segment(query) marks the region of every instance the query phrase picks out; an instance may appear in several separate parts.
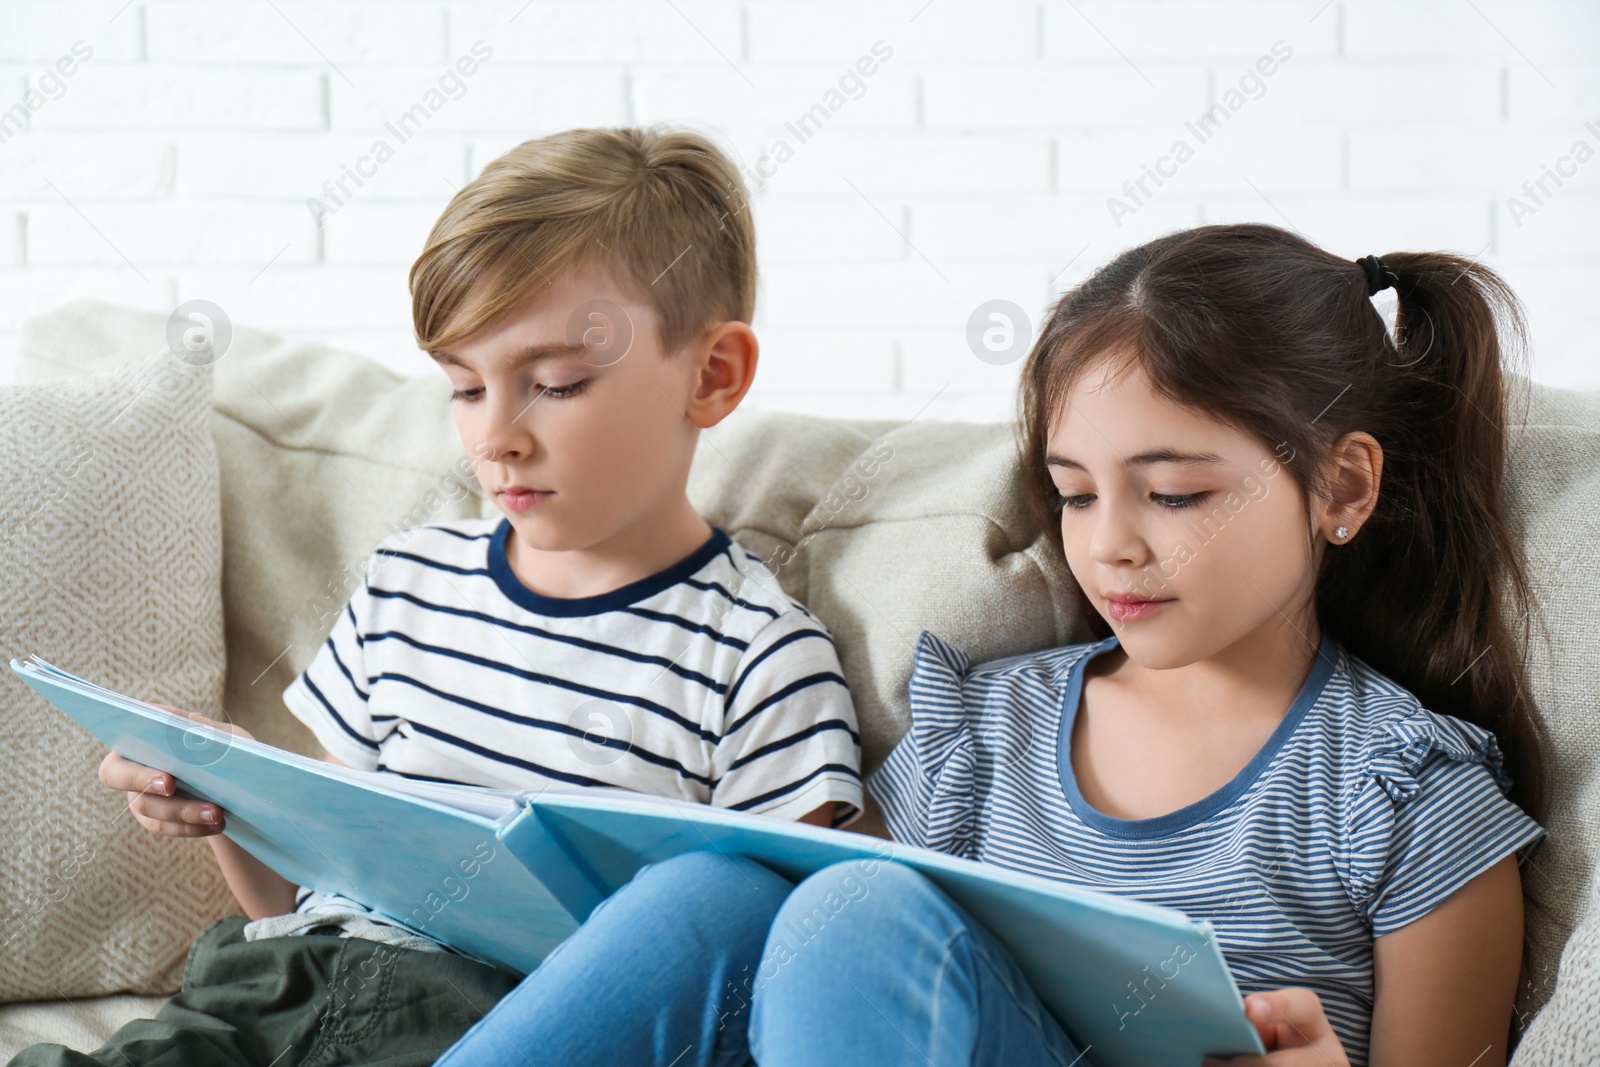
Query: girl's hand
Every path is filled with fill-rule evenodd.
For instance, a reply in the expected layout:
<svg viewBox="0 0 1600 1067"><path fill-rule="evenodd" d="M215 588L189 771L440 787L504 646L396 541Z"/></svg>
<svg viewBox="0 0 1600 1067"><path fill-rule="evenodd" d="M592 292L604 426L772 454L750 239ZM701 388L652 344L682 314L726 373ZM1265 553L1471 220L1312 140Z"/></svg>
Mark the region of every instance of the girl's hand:
<svg viewBox="0 0 1600 1067"><path fill-rule="evenodd" d="M1350 1067L1341 1042L1331 1028L1317 993L1307 988L1291 987L1262 993L1253 993L1244 998L1246 1014L1258 1032L1267 1051L1266 1056L1205 1057L1201 1067Z"/></svg>
<svg viewBox="0 0 1600 1067"><path fill-rule="evenodd" d="M126 759L112 751L106 755L99 768L99 780L108 787L126 792L130 810L141 826L152 832L175 837L209 836L220 833L224 827L224 814L216 804L189 798L175 797L178 782L172 774ZM155 705L238 736L251 737L243 728L209 719L205 716L166 705Z"/></svg>

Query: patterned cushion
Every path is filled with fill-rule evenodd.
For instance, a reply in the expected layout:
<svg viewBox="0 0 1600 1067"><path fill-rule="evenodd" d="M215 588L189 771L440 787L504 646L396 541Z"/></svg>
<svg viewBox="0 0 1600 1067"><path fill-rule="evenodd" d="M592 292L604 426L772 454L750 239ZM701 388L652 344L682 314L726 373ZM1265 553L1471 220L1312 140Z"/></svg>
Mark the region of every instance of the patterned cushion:
<svg viewBox="0 0 1600 1067"><path fill-rule="evenodd" d="M219 714L224 676L217 458L207 427L210 375L165 353L105 373L47 385L0 388L0 569L6 587L0 610L0 661L32 654L136 696ZM193 933L234 904L204 842L160 839L136 826L123 797L100 786L96 771L105 748L37 696L8 669L0 673L0 748L9 760L0 795L7 826L0 854L0 902L5 915L0 947L0 1000L73 998L120 991L168 993L177 985Z"/></svg>

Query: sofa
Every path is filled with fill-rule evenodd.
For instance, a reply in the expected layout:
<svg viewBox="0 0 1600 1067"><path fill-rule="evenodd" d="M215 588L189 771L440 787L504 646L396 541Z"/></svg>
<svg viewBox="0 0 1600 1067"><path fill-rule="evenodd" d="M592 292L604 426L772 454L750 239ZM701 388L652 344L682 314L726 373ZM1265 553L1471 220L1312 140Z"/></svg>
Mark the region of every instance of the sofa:
<svg viewBox="0 0 1600 1067"><path fill-rule="evenodd" d="M318 648L381 536L417 523L492 514L460 452L441 375L402 378L360 355L234 325L225 349L198 359L178 345L167 315L81 300L28 320L19 342L18 383L0 389L0 650L6 659L33 654L125 692L229 718L269 743L314 754L314 739L282 706L280 694ZM905 691L914 643L924 628L936 632L980 661L1086 638L1066 569L1022 507L1013 426L931 421L870 423L744 410L705 434L691 475L690 496L708 517L772 565L782 583L833 631L858 710L867 773L881 762L910 722ZM0 965L0 1055L42 1039L90 1050L125 1020L152 1012L178 987L189 940L209 922L236 909L202 842L158 839L137 829L121 800L94 780L101 749L6 671L0 681L0 740L20 772L6 776L0 895L6 909ZM1600 398L1517 381L1509 503L1540 607L1528 648L1551 788L1538 818L1551 838L1525 869L1526 957L1516 1005L1516 1067L1600 1062L1600 679Z"/></svg>

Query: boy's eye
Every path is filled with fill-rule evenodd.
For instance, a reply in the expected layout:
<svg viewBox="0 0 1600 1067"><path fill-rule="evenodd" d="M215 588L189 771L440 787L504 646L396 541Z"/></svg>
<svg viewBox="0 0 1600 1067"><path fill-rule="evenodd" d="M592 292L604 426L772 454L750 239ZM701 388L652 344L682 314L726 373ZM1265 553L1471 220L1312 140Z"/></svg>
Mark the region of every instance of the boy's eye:
<svg viewBox="0 0 1600 1067"><path fill-rule="evenodd" d="M562 386L536 386L537 396L555 399L562 399L574 396L581 392L588 382L584 379ZM480 398L484 392L481 386L464 389L454 389L451 394L451 401L471 402Z"/></svg>

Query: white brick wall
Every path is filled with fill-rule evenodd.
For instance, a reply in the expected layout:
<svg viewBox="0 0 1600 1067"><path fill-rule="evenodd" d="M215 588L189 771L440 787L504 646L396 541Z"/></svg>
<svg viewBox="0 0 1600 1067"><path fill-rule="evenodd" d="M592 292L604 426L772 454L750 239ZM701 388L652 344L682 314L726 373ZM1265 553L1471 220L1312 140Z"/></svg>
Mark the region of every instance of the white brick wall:
<svg viewBox="0 0 1600 1067"><path fill-rule="evenodd" d="M25 317L82 294L164 310L192 297L214 300L239 322L354 347L406 373L432 373L411 342L406 270L447 197L503 149L565 126L679 121L714 132L750 172L768 171L754 202L764 274L758 322L766 354L753 403L833 414L992 418L1010 414L1016 366L991 367L966 350L965 321L987 299L1011 299L1037 320L1058 293L1123 248L1178 226L1251 219L1292 226L1343 255L1438 247L1478 256L1509 276L1532 312L1536 376L1553 384L1599 389L1600 161L1573 155L1600 152L1600 5L1586 0L636 0L222 2L217 0L0 0L0 381L11 377L18 328ZM481 40L494 55L446 84L446 102L358 188L346 177L390 121L398 122ZM847 102L802 144L788 128L880 41L893 55L846 90ZM1182 137L1196 149L1119 227L1106 207ZM343 177L352 196L318 228L305 202ZM1186 128L1218 103L1235 106L1203 144ZM772 169L780 139L795 155Z"/></svg>

